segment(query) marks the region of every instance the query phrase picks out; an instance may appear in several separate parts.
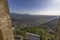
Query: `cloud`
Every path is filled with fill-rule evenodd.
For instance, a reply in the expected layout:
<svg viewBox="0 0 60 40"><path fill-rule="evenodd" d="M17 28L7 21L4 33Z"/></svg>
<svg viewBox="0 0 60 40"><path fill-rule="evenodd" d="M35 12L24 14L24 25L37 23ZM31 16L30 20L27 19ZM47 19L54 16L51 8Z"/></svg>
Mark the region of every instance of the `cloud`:
<svg viewBox="0 0 60 40"><path fill-rule="evenodd" d="M33 15L51 15L56 16L60 16L60 0L50 0L50 4L51 3L50 5L49 3L50 7L42 9L43 10L39 9L41 10L29 10L31 11L27 10L21 11L19 12L24 14L27 13Z"/></svg>
<svg viewBox="0 0 60 40"><path fill-rule="evenodd" d="M60 0L51 0L51 6L50 7L40 11L41 10L36 10L35 12L31 12L34 13L36 15L51 15L56 16L60 16Z"/></svg>
<svg viewBox="0 0 60 40"><path fill-rule="evenodd" d="M60 0L51 0L55 3L60 3Z"/></svg>
<svg viewBox="0 0 60 40"><path fill-rule="evenodd" d="M50 0L50 5L49 3L50 7L48 6L49 7L42 10L37 10L30 12L30 14L37 15L51 15L56 16L60 16L60 0Z"/></svg>

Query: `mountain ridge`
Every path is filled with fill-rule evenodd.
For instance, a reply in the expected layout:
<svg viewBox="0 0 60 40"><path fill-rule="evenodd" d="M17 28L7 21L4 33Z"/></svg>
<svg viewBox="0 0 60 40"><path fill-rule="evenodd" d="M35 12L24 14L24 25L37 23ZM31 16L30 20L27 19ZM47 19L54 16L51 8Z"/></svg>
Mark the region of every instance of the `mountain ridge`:
<svg viewBox="0 0 60 40"><path fill-rule="evenodd" d="M34 27L34 26L40 26L41 25L41 26L44 25L46 27L46 26L49 26L50 29L50 25L54 26L52 24L56 25L57 24L58 17L57 16L41 16L41 15L38 16L38 15L29 15L29 14L17 14L17 13L11 13L11 20L12 20L12 23L14 28L15 27L15 28L20 29L20 28L26 28L26 27ZM56 24L54 24L55 22L54 21L56 21ZM52 23L53 22L53 23ZM45 24L44 24L45 23Z"/></svg>

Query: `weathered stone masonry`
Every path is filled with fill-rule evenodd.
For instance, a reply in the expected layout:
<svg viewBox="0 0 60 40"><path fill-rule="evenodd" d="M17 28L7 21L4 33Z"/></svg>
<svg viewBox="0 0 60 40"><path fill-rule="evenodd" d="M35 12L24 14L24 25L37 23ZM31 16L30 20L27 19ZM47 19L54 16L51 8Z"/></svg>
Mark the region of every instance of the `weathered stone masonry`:
<svg viewBox="0 0 60 40"><path fill-rule="evenodd" d="M0 40L14 40L14 38L12 28L12 24L11 23L9 11L8 6L8 5L7 1L9 0L0 0Z"/></svg>

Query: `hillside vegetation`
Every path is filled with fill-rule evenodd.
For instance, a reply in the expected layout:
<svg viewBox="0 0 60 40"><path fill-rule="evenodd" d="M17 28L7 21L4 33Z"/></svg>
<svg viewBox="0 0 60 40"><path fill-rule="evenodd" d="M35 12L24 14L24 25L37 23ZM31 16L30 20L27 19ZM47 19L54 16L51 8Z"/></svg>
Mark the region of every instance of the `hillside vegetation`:
<svg viewBox="0 0 60 40"><path fill-rule="evenodd" d="M53 40L54 38L54 34L48 32L46 29L42 28L30 27L32 28L27 28L19 30L16 30L16 34L19 35L24 36L26 32L35 34L40 35L41 40L45 40L46 38L50 40Z"/></svg>

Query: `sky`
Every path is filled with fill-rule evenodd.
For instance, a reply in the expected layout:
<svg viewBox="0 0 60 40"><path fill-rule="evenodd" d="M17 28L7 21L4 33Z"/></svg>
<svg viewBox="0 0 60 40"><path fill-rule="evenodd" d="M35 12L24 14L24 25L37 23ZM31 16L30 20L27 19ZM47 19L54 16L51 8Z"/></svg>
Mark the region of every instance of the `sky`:
<svg viewBox="0 0 60 40"><path fill-rule="evenodd" d="M8 0L8 2L10 13L15 13L24 14L37 15L51 15L60 16L60 0Z"/></svg>

